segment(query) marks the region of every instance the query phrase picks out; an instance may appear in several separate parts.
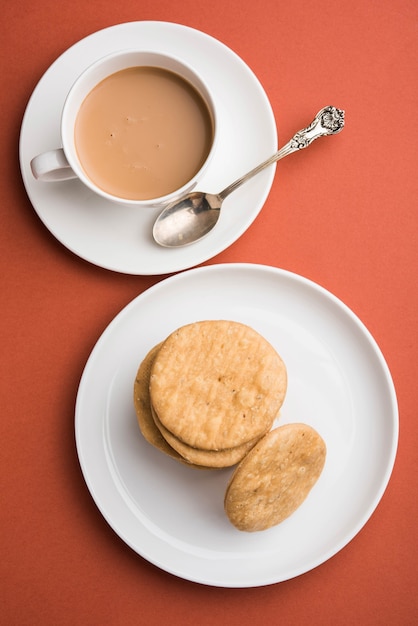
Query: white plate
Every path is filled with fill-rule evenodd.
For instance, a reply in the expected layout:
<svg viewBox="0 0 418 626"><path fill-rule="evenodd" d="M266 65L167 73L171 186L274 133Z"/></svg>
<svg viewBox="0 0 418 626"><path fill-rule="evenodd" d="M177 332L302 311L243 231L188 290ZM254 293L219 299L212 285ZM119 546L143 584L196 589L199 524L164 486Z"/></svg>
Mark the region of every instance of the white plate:
<svg viewBox="0 0 418 626"><path fill-rule="evenodd" d="M333 295L307 279L279 269L252 264L228 264L198 268L170 277L144 292L123 309L104 332L92 352L82 377L76 404L76 439L81 468L94 500L111 527L136 552L159 567L182 578L213 586L236 587L259 586L283 581L313 569L343 548L361 529L375 509L387 485L395 459L398 435L398 417L395 391L385 360L371 335L355 315ZM199 319L223 319L245 322L263 334L281 354L288 368L288 390L279 424L302 421L316 428L326 441L328 452L324 471L305 502L290 518L270 530L254 533L241 533L230 524L223 510L223 495L232 470L200 471L185 467L150 446L141 436L132 403L134 374L147 351L179 326Z"/></svg>
<svg viewBox="0 0 418 626"><path fill-rule="evenodd" d="M219 114L219 140L212 164L198 186L198 190L216 193L274 153L277 148L277 132L273 113L267 97L256 76L238 56L223 44L202 32L178 24L145 21L117 25L95 33L77 43L58 58L40 80L28 104L22 124L20 144L20 161L23 180L29 197L42 222L60 242L80 257L96 265L123 273L142 275L157 275L179 271L199 264L213 257L236 241L256 218L268 195L274 178L275 166L267 169L231 195L225 202L220 221L214 232L200 242L182 249L163 249L153 242L151 232L158 210L149 208L140 210L111 203L97 197L78 181L51 183L36 181L30 172L30 161L36 154L60 146L59 127L62 107L68 90L80 72L97 59L112 51L139 45L145 48L174 54L194 66L202 75L213 91Z"/></svg>

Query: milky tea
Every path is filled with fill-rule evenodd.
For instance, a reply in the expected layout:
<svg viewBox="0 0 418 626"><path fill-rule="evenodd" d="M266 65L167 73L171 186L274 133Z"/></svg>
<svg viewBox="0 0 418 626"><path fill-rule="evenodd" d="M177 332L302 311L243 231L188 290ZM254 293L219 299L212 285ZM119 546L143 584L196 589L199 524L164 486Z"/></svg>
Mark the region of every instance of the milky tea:
<svg viewBox="0 0 418 626"><path fill-rule="evenodd" d="M211 114L203 98L191 84L174 72L158 67L139 66L120 70L106 78L93 88L81 104L75 124L74 138L79 160L90 180L107 193L127 200L143 200L154 199L170 193L186 184L200 169L208 157L214 139L214 127Z"/></svg>

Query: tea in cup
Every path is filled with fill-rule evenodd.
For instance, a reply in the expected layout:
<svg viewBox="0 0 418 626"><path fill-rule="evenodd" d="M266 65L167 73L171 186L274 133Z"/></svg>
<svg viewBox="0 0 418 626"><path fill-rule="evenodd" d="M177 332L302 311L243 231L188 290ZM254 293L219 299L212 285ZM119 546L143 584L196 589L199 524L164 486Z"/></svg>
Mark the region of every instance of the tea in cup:
<svg viewBox="0 0 418 626"><path fill-rule="evenodd" d="M62 147L36 156L30 163L35 178L47 182L78 178L93 191L108 199L126 204L145 205L166 203L191 190L203 174L213 155L217 135L215 106L210 91L200 76L187 64L173 56L154 52L129 50L117 52L99 60L82 73L71 88L64 104L61 121L61 135Z"/></svg>

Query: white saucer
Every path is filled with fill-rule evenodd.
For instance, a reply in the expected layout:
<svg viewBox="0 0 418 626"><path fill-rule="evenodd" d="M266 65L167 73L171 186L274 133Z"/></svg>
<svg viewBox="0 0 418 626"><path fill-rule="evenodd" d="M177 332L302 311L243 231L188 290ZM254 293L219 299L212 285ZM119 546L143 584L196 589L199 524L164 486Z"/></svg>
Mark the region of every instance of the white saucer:
<svg viewBox="0 0 418 626"><path fill-rule="evenodd" d="M276 268L246 264L225 264L192 269L163 280L137 297L118 314L96 343L83 373L77 398L75 424L77 449L83 474L95 502L112 528L133 550L162 569L189 580L215 586L248 587L276 583L302 574L324 562L349 543L372 515L389 481L395 458L398 438L398 416L396 396L390 373L378 346L360 320L336 297L307 279ZM285 360L288 373L288 390L277 425L302 421L316 428L328 445L325 469L303 505L281 524L269 530L253 533L238 532L229 522L223 510L224 493L232 470L198 471L184 466L149 445L139 431L133 406L133 384L139 364L149 350L179 326L200 319L231 319L249 324L269 340Z"/></svg>
<svg viewBox="0 0 418 626"><path fill-rule="evenodd" d="M77 181L50 183L35 181L30 170L30 160L39 153L60 146L59 130L61 111L68 90L80 72L94 61L112 51L139 45L151 50L156 49L183 58L200 72L213 91L219 112L220 137L213 163L198 186L198 190L216 193L277 151L277 134L274 116L266 94L255 75L241 59L226 46L208 35L188 27L172 23L145 21L117 25L95 33L75 44L57 59L40 80L29 101L22 124L20 142L20 164L26 191L39 217L54 236L75 254L92 263L105 268L127 274L154 275L176 272L199 264L213 257L236 241L256 218L268 195L274 178L275 166L270 167L232 194L225 202L220 221L214 231L202 241L182 249L172 250L160 248L151 238L152 224L159 211L120 206L98 198Z"/></svg>

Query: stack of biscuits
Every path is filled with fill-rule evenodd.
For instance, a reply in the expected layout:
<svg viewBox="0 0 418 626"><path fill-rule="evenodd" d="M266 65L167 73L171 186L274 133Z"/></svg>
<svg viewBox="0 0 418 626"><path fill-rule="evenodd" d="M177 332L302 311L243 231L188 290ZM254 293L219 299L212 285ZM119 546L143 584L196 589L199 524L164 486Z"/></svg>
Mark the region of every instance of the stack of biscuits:
<svg viewBox="0 0 418 626"><path fill-rule="evenodd" d="M291 448L293 467L297 458L303 457L304 469L296 468L296 473L299 477L296 502L302 501L321 472L325 454L325 447L319 435L308 426L297 424L271 430L285 398L287 387L287 372L284 362L270 343L255 330L244 324L227 320L209 320L195 322L178 328L149 352L140 364L134 384L134 404L139 427L144 437L149 443L178 461L195 468L221 468L238 465L229 483L225 497L225 510L231 522L241 530L260 530L278 523L291 512L292 502L288 503L277 512L271 504L273 493L287 488L294 472L284 458ZM246 472L256 481L262 471L267 511L261 512L260 489L252 489L252 495L258 491L257 504L249 501L248 489L244 489ZM272 468L280 468L281 482L272 476ZM280 437L280 431L290 427L290 431ZM311 453L313 445L315 449L314 460ZM307 464L310 471L305 476Z"/></svg>
<svg viewBox="0 0 418 626"><path fill-rule="evenodd" d="M193 323L177 329L163 342L152 349L141 364L135 382L134 399L139 425L146 439L175 458L194 466L222 468L234 465L240 461L265 433L270 430L284 400L287 384L286 368L281 358L269 343L256 331L244 324L223 320L212 320Z"/></svg>

